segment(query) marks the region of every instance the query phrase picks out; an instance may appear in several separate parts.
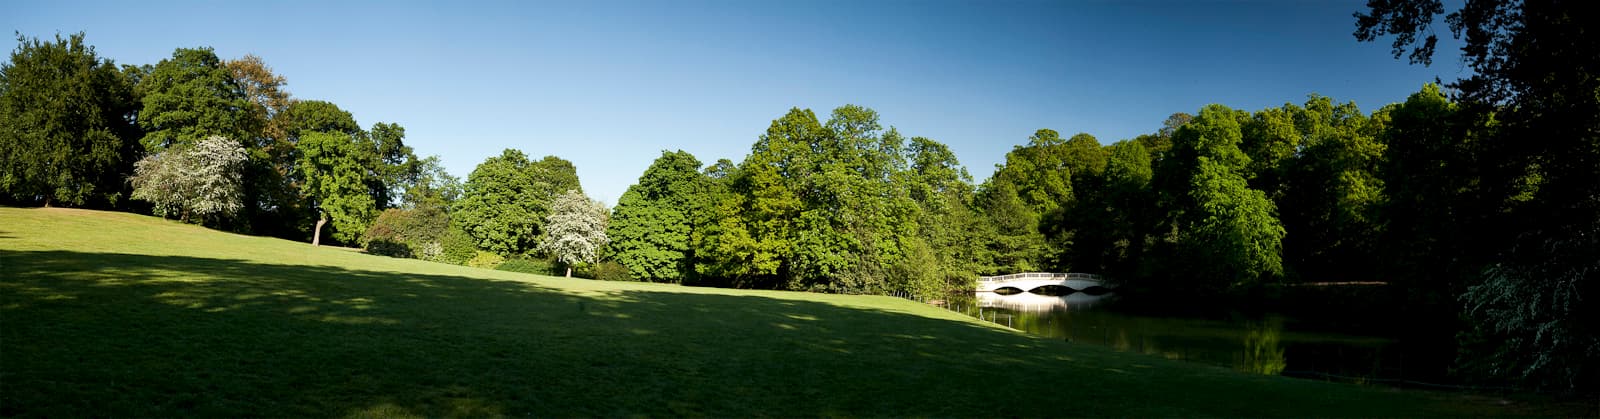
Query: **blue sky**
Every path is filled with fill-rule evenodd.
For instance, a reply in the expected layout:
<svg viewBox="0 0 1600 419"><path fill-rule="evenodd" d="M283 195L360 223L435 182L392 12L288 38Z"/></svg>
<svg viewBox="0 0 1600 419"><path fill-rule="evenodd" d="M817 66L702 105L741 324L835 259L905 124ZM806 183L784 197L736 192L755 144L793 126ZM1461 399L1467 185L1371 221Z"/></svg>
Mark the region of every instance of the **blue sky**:
<svg viewBox="0 0 1600 419"><path fill-rule="evenodd" d="M84 31L99 53L122 64L154 64L179 47L211 46L224 59L255 53L286 78L295 97L330 101L353 113L363 127L378 122L399 122L419 155L439 155L449 171L463 179L484 159L512 147L534 156L555 155L573 161L588 195L612 204L662 150L687 150L708 164L722 157L740 161L769 123L792 107L811 108L823 118L838 105L857 104L878 110L885 126L948 143L978 180L986 178L1009 150L1040 128L1091 133L1106 144L1156 130L1169 113L1194 111L1211 102L1249 110L1303 101L1310 92L1357 103L1366 112L1399 100L1437 77L1449 82L1465 73L1447 29L1439 25L1442 53L1431 67L1412 66L1391 57L1387 43L1356 43L1351 13L1363 9L1365 1L983 1L808 1L320 2L107 2L7 0L3 29L41 37Z"/></svg>

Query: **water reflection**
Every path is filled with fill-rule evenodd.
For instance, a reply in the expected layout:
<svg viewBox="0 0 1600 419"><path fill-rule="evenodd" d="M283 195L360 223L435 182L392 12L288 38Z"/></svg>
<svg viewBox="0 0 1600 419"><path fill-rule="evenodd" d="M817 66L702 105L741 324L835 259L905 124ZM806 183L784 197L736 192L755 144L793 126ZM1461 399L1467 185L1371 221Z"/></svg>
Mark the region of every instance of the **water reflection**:
<svg viewBox="0 0 1600 419"><path fill-rule="evenodd" d="M1005 294L983 292L955 295L948 301L947 308L1035 335L1082 343L1101 345L1124 351L1218 365L1249 373L1271 375L1320 374L1376 378L1399 375L1393 366L1401 366L1396 351L1384 352L1395 344L1389 339L1296 331L1290 327L1293 323L1279 317L1225 321L1129 315L1106 310L1107 303L1117 298L1115 293L1094 294L1070 291L1062 296L1028 292Z"/></svg>
<svg viewBox="0 0 1600 419"><path fill-rule="evenodd" d="M1250 323L1249 330L1244 339L1244 349L1241 362L1235 365L1235 369L1247 372L1268 375L1278 375L1286 369L1286 361L1284 357L1284 348L1280 340L1282 332L1282 319L1274 317L1261 322Z"/></svg>
<svg viewBox="0 0 1600 419"><path fill-rule="evenodd" d="M1002 308L1020 312L1039 313L1045 313L1058 310L1082 310L1090 308L1108 298L1112 294L1092 295L1087 293L1077 292L1061 295L1047 295L1025 292L1006 294L990 292L975 293L977 305L984 308Z"/></svg>

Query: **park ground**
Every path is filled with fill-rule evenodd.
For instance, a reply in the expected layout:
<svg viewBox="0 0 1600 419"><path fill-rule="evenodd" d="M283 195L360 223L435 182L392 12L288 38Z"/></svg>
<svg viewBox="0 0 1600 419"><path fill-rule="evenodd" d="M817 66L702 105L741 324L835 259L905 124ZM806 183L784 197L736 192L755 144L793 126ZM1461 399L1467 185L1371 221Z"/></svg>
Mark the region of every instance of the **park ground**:
<svg viewBox="0 0 1600 419"><path fill-rule="evenodd" d="M152 217L72 209L0 207L0 416L69 417L275 416L280 417L530 416L936 416L981 417L1129 416L1579 416L1595 414L1535 397L1429 392L1244 374L1231 370L1033 337L919 303L888 297L719 289L548 277L384 257L275 239L223 233Z"/></svg>

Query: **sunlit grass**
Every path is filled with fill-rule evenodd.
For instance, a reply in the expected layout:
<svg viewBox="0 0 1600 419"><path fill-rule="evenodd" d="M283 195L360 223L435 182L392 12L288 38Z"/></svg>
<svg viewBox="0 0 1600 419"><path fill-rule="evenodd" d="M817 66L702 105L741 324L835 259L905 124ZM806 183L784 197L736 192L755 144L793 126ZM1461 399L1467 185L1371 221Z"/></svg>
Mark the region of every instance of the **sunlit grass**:
<svg viewBox="0 0 1600 419"><path fill-rule="evenodd" d="M1525 412L1477 397L1375 388L1262 376L1026 336L947 311L895 298L697 288L556 278L381 257L273 239L227 234L149 217L77 210L0 208L0 416L110 416L123 417L226 416L322 417L495 416L833 416L1449 416Z"/></svg>

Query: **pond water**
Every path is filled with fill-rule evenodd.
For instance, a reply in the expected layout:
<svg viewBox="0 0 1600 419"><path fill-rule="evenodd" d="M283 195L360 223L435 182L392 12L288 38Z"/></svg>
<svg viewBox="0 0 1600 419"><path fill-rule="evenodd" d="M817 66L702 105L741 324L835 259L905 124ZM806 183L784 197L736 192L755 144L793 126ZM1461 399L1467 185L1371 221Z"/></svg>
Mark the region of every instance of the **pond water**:
<svg viewBox="0 0 1600 419"><path fill-rule="evenodd" d="M979 292L954 295L944 303L946 308L1038 336L1110 347L1116 350L1228 367L1242 372L1359 382L1373 382L1403 375L1404 365L1396 341L1378 337L1345 335L1297 330L1292 319L1276 316L1248 319L1214 320L1145 316L1117 313L1103 307L1117 296L1113 293L1095 294L1073 292L1062 295L1049 295L1026 292L1010 294Z"/></svg>

